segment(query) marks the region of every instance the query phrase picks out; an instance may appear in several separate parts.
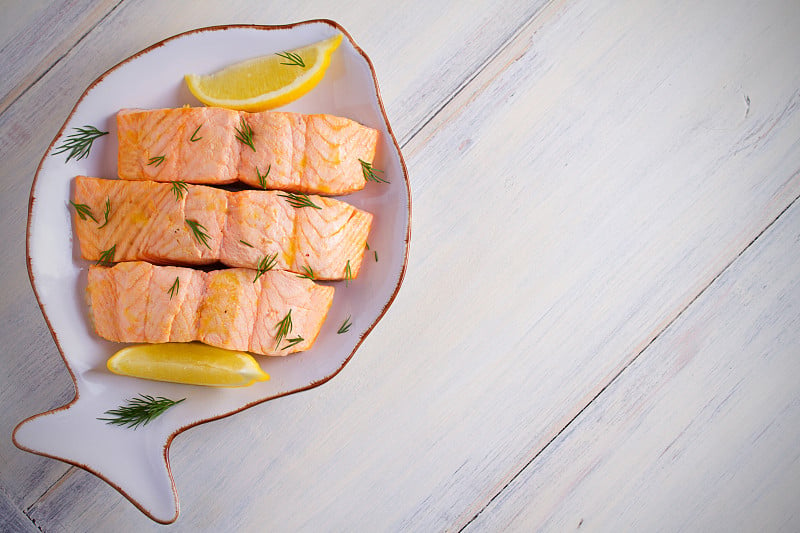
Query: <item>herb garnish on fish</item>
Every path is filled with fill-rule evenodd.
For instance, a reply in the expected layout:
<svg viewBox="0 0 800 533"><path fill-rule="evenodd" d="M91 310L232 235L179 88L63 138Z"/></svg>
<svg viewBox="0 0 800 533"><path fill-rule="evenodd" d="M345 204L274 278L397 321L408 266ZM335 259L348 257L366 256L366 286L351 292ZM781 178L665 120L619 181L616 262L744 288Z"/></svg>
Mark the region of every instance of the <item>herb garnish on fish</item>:
<svg viewBox="0 0 800 533"><path fill-rule="evenodd" d="M242 117L240 120L240 127L235 128L236 134L236 139L248 146L255 152L256 151L253 138L254 133L252 129L246 121Z"/></svg>
<svg viewBox="0 0 800 533"><path fill-rule="evenodd" d="M114 259L116 248L116 243L110 249L105 250L100 253L99 259L96 264L106 266L110 265L114 263Z"/></svg>
<svg viewBox="0 0 800 533"><path fill-rule="evenodd" d="M88 205L84 204L77 204L71 200L70 203L75 209L77 213L81 220L85 220L90 217L94 222L98 222L92 214L90 209Z"/></svg>
<svg viewBox="0 0 800 533"><path fill-rule="evenodd" d="M310 207L317 209L322 209L321 207L313 203L308 194L283 193L285 194L279 194L280 197L286 198L288 203L293 207L297 208Z"/></svg>
<svg viewBox="0 0 800 533"><path fill-rule="evenodd" d="M371 163L364 161L359 158L360 163L362 168L362 173L364 177L365 181L372 181L382 183L390 183L386 180L377 175L376 172L383 173L383 171L374 168Z"/></svg>
<svg viewBox="0 0 800 533"><path fill-rule="evenodd" d="M98 229L102 228L108 224L109 216L111 207L110 204L110 198L107 198L105 203L104 212L104 223L98 227Z"/></svg>
<svg viewBox="0 0 800 533"><path fill-rule="evenodd" d="M280 350L285 350L305 340L304 339L304 338L298 335L298 336L292 339L287 339L287 344Z"/></svg>
<svg viewBox="0 0 800 533"><path fill-rule="evenodd" d="M352 274L350 262L348 258L345 268L344 273L344 277L346 284L346 286L349 286L349 281L353 279Z"/></svg>
<svg viewBox="0 0 800 533"><path fill-rule="evenodd" d="M256 275L253 281L254 284L260 276L266 272L273 269L276 264L277 252L271 256L265 255L260 261L256 269Z"/></svg>
<svg viewBox="0 0 800 533"><path fill-rule="evenodd" d="M196 239L208 248L210 249L208 242L209 235L206 233L207 229L201 224L193 220L185 219L185 221L191 229Z"/></svg>
<svg viewBox="0 0 800 533"><path fill-rule="evenodd" d="M175 280L172 285L168 291L171 301L172 297L179 291L180 282L179 284L179 276L176 276Z"/></svg>
<svg viewBox="0 0 800 533"><path fill-rule="evenodd" d="M157 167L161 165L165 159L165 155L160 155L162 156L155 156L150 158L147 164L149 166L154 164L156 168Z"/></svg>
<svg viewBox="0 0 800 533"><path fill-rule="evenodd" d="M290 309L285 317L281 321L277 323L276 327L278 328L276 335L276 350L280 344L281 340L285 337L291 332L292 328L291 309Z"/></svg>
<svg viewBox="0 0 800 533"><path fill-rule="evenodd" d="M188 193L188 188L187 184L183 181L172 181L171 184L172 191L175 195L177 201L183 198L184 193Z"/></svg>
<svg viewBox="0 0 800 533"><path fill-rule="evenodd" d="M271 164L270 164L265 174L261 175L259 170L260 169L256 168L258 181L261 187L266 190L267 189L266 178L269 174L271 169Z"/></svg>
<svg viewBox="0 0 800 533"><path fill-rule="evenodd" d="M302 274L296 274L297 277L302 278L313 280L315 279L313 269L309 266L303 266L302 269L304 273Z"/></svg>
<svg viewBox="0 0 800 533"><path fill-rule="evenodd" d="M195 138L196 135L200 129L203 125L204 124L202 124L197 127L197 128L193 133L190 139L191 142L195 142L200 140L204 137L199 137Z"/></svg>

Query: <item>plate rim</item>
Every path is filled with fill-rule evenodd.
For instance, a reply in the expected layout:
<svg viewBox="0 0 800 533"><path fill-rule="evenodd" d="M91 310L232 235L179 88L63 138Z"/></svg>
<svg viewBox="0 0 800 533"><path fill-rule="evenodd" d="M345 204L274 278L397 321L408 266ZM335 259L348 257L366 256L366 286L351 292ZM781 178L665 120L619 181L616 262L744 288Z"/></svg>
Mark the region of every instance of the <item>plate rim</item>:
<svg viewBox="0 0 800 533"><path fill-rule="evenodd" d="M392 305L404 280L407 267L411 233L412 201L411 188L406 164L401 149L388 118L382 98L374 66L369 57L346 30L338 23L330 19L319 18L278 25L244 24L228 24L199 27L169 36L131 55L109 68L88 85L77 100L60 128L48 146L37 167L31 186L29 195L26 228L26 263L29 279L36 301L61 358L73 383L74 398L64 405L27 417L16 425L12 433L12 440L15 446L21 450L60 461L83 469L93 474L118 491L144 514L157 523L168 524L175 522L180 514L179 500L169 459L169 451L174 438L191 428L232 416L262 403L315 388L329 381L345 368L367 337ZM323 24L332 27L346 37L355 50L366 62L373 80L373 86L379 109L398 157L408 198L407 213L408 218L402 264L394 290L378 314L360 337L350 353L336 370L326 377L311 382L303 387L255 400L227 413L195 421L179 427L168 435L163 450L163 458L170 481L176 510L175 515L169 519L161 519L155 516L118 485L111 481L98 471L85 464L29 448L18 442L16 435L21 426L34 419L67 410L79 400L80 392L75 374L63 352L58 336L52 326L39 295L31 262L30 248L32 212L35 199L35 190L43 164L74 115L78 107L88 94L111 73L133 60L174 40L193 34L239 29L252 29L262 31L285 30L312 24Z"/></svg>

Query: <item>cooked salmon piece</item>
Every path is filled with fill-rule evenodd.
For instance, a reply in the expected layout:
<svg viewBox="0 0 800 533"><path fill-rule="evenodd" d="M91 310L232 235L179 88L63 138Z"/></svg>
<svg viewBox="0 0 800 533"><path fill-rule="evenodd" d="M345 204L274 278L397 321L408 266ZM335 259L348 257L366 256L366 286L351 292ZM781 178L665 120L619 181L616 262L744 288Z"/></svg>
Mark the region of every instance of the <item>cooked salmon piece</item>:
<svg viewBox="0 0 800 533"><path fill-rule="evenodd" d="M128 180L181 181L189 183L224 184L238 180L256 188L329 195L348 194L362 189L366 184L361 161L372 165L376 152L378 131L347 118L324 114L307 115L295 113L270 111L250 113L212 107L184 108L174 109L138 110L125 109L118 112L117 121L119 145L118 172L120 178Z"/></svg>
<svg viewBox="0 0 800 533"><path fill-rule="evenodd" d="M354 279L358 275L373 217L370 213L358 209L347 203L310 194L306 199L317 207L293 208L286 194L273 191L239 191L229 197L227 223L224 232L224 238L220 252L220 262L235 267L257 268L265 258L274 258L277 269L286 270L313 277L318 280L329 280Z"/></svg>
<svg viewBox="0 0 800 533"><path fill-rule="evenodd" d="M183 267L165 267L137 261L120 263L112 267L90 266L88 275L87 296L91 317L98 335L113 342L138 343L187 342L196 340L217 347L266 355L285 355L312 348L332 303L334 287L320 285L284 271L269 271L257 276L257 271L239 268L206 272ZM291 329L281 331L280 323L288 324L287 315L291 320Z"/></svg>
<svg viewBox="0 0 800 533"><path fill-rule="evenodd" d="M321 328L321 321L315 310L325 309L326 314L332 302L333 287L318 285L307 279L302 279L293 274L279 271L268 271L259 278L269 290L262 290L257 306L256 323L266 325L266 327L255 328L250 339L250 352L279 355L289 351L301 351L309 349L314 343ZM280 323L289 324L288 329L278 343L279 327Z"/></svg>
<svg viewBox="0 0 800 533"><path fill-rule="evenodd" d="M231 133L239 122L238 113L227 109L207 107L193 108L184 107L175 109L164 109L152 112L122 110L117 113L118 139L118 173L121 178L128 179L162 181L184 181L190 183L221 184L236 182L237 178L236 170L239 158L240 145Z"/></svg>
<svg viewBox="0 0 800 533"><path fill-rule="evenodd" d="M244 190L231 195L229 199L224 238L220 252L221 261L227 265L236 267L257 268L259 263L266 257L275 257L275 269L291 270L294 254L295 225L296 209L290 205L274 191L254 191Z"/></svg>
<svg viewBox="0 0 800 533"><path fill-rule="evenodd" d="M204 273L187 268L175 267L157 267L145 262L124 262L110 268L90 267L88 275L87 298L91 310L90 314L97 334L105 339L117 342L143 342L153 343L174 342L189 342L197 337L196 316L200 299L204 292Z"/></svg>
<svg viewBox="0 0 800 533"><path fill-rule="evenodd" d="M148 303L146 295L150 292L150 282L153 266L143 262L140 267L131 263L124 263L113 269L107 269L104 275L99 275L97 269L91 268L88 277L87 295L92 309L105 308L107 312L92 314L95 331L102 337L109 340L119 342L126 338L147 338L145 323L139 318L146 315Z"/></svg>
<svg viewBox="0 0 800 533"><path fill-rule="evenodd" d="M205 294L205 277L201 271L180 267L171 267L176 269L177 285L174 279L168 290L170 294L170 302L176 302L178 309L172 320L169 332L169 342L190 342L197 338L200 302ZM158 267L159 271L168 267ZM157 297L156 301L163 301ZM156 293L160 295L161 291Z"/></svg>
<svg viewBox="0 0 800 533"><path fill-rule="evenodd" d="M261 291L260 277L254 283L255 271L243 269L230 269L212 272L206 275L205 294L200 306L198 321L198 340L206 344L234 350L248 350L255 323L258 301Z"/></svg>
<svg viewBox="0 0 800 533"><path fill-rule="evenodd" d="M178 196L172 185L153 182L128 182L120 180L107 180L80 176L75 179L75 204L85 204L99 223L89 219L75 221L82 257L89 260L105 260L109 262L144 260L155 263L210 264L218 261L227 204L228 192L208 187L188 186ZM192 228L192 224L208 238L200 239ZM108 214L105 219L106 205Z"/></svg>
<svg viewBox="0 0 800 533"><path fill-rule="evenodd" d="M266 265L323 280L353 279L358 276L373 216L345 202L315 195L298 196L283 192L247 190L231 192L204 186L109 180L79 176L76 180L74 203L86 206L96 219L75 217L75 223L82 256L87 260L109 262L144 260L158 264L198 265L220 262L228 266L263 270ZM297 201L310 202L307 207L295 207ZM104 214L107 201L109 205L107 223ZM107 257L109 250L113 250L113 257Z"/></svg>
<svg viewBox="0 0 800 533"><path fill-rule="evenodd" d="M197 277L194 272L188 269L177 267L165 266L160 268L151 268L150 280L146 289L141 294L148 294L144 316L150 317L144 324L144 335L148 342L155 343L170 342L173 322L183 304L186 303L188 308L192 302L185 302L186 290L180 291L181 281L184 288L191 285L191 279ZM169 295L170 298L154 297L150 295ZM121 266L129 263L120 263Z"/></svg>
<svg viewBox="0 0 800 533"><path fill-rule="evenodd" d="M358 276L373 216L369 213L356 209L348 204L328 198L317 197L313 198L322 208L318 210L305 208L297 211L295 221L295 254L291 270L296 272L303 271L307 268L313 270L315 279L354 279Z"/></svg>
<svg viewBox="0 0 800 533"><path fill-rule="evenodd" d="M259 113L243 113L242 118L253 131L254 150L243 146L237 175L239 180L254 187L318 194L341 195L358 191L366 185L360 160L372 164L374 157L379 132L346 118L323 114L311 115L283 112L264 112ZM258 175L267 174L262 185Z"/></svg>

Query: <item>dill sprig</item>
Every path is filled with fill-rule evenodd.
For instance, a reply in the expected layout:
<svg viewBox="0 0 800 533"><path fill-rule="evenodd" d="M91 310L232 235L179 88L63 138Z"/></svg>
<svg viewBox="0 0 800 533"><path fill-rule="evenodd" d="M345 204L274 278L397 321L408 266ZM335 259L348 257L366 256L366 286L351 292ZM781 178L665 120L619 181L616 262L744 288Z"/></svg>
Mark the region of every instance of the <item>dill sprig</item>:
<svg viewBox="0 0 800 533"><path fill-rule="evenodd" d="M353 279L350 262L348 258L344 272L344 278L346 282L346 286L349 286L349 282Z"/></svg>
<svg viewBox="0 0 800 533"><path fill-rule="evenodd" d="M238 241L248 247L253 248L254 248L254 246L248 242L243 240L240 240Z"/></svg>
<svg viewBox="0 0 800 533"><path fill-rule="evenodd" d="M116 248L116 243L110 249L105 250L100 253L99 259L96 264L99 265L106 266L110 265L114 263L114 259Z"/></svg>
<svg viewBox="0 0 800 533"><path fill-rule="evenodd" d="M236 134L236 139L248 146L255 152L256 151L253 138L254 133L252 129L246 121L242 117L240 120L240 127L235 128Z"/></svg>
<svg viewBox="0 0 800 533"><path fill-rule="evenodd" d="M281 340L285 337L287 337L289 333L291 333L292 329L291 308L284 318L276 324L277 329L276 338L276 350L280 344Z"/></svg>
<svg viewBox="0 0 800 533"><path fill-rule="evenodd" d="M372 181L382 183L390 183L386 180L377 175L376 173L383 173L383 171L374 168L371 163L364 161L359 158L359 162L361 163L362 171L365 181Z"/></svg>
<svg viewBox="0 0 800 533"><path fill-rule="evenodd" d="M305 340L304 338L298 335L297 337L290 339L286 338L287 344L280 350L285 350Z"/></svg>
<svg viewBox="0 0 800 533"><path fill-rule="evenodd" d="M173 406L182 402L185 398L176 401L166 398L140 394L138 397L127 400L127 404L116 409L108 410L104 414L111 415L112 418L96 418L99 420L104 421L109 424L118 425L135 429L140 425L144 426Z"/></svg>
<svg viewBox="0 0 800 533"><path fill-rule="evenodd" d="M267 187L266 179L270 172L271 168L271 164L270 164L265 174L261 175L259 170L260 169L256 168L258 181L260 186L264 189L265 189L266 191Z"/></svg>
<svg viewBox="0 0 800 533"><path fill-rule="evenodd" d="M378 262L378 253L376 249L374 252L374 256L375 262Z"/></svg>
<svg viewBox="0 0 800 533"><path fill-rule="evenodd" d="M195 137L198 132L203 125L202 123L201 125L199 125L193 133L190 139L191 142L195 142L200 140L204 137Z"/></svg>
<svg viewBox="0 0 800 533"><path fill-rule="evenodd" d="M55 155L69 151L66 162L73 158L79 160L88 156L94 140L104 135L108 135L108 132L101 131L92 126L86 125L82 128L73 128L76 132L68 136L61 146L57 147L57 150L52 154Z"/></svg>
<svg viewBox="0 0 800 533"><path fill-rule="evenodd" d="M306 266L302 267L303 274L296 274L297 277L301 278L305 278L311 280L315 280L315 276L313 270L310 266Z"/></svg>
<svg viewBox="0 0 800 533"><path fill-rule="evenodd" d="M278 253L276 252L271 256L266 254L260 261L256 269L256 274L253 283L255 283L259 277L268 271L273 269L276 264L276 261Z"/></svg>
<svg viewBox="0 0 800 533"><path fill-rule="evenodd" d="M189 219L185 219L185 222L188 224L197 240L208 248L211 249L208 243L209 235L207 234L207 230L203 225L198 222Z"/></svg>
<svg viewBox="0 0 800 533"><path fill-rule="evenodd" d="M107 197L105 204L104 211L104 223L98 227L98 229L102 228L107 225L107 224L109 220L110 208L111 210L110 202L110 198Z"/></svg>
<svg viewBox="0 0 800 533"><path fill-rule="evenodd" d="M171 181L171 189L174 194L176 198L176 201L180 201L183 197L184 194L188 192L188 185L183 181Z"/></svg>
<svg viewBox="0 0 800 533"><path fill-rule="evenodd" d="M159 156L155 156L150 158L147 164L147 166L154 165L157 167L164 162L165 158L165 155L161 155Z"/></svg>
<svg viewBox="0 0 800 533"><path fill-rule="evenodd" d="M287 201L292 207L296 208L311 207L317 209L322 209L321 207L313 203L308 194L285 193L277 195L287 199Z"/></svg>
<svg viewBox="0 0 800 533"><path fill-rule="evenodd" d="M71 200L70 203L73 206L81 220L86 220L87 217L97 223L98 222L91 212L91 210L89 206L85 204L77 204Z"/></svg>
<svg viewBox="0 0 800 533"><path fill-rule="evenodd" d="M179 283L179 276L176 276L175 280L172 285L168 291L171 300L174 295L178 293L180 284Z"/></svg>
<svg viewBox="0 0 800 533"><path fill-rule="evenodd" d="M351 317L349 316L348 316L337 331L337 334L342 334L348 332L352 324L350 321Z"/></svg>
<svg viewBox="0 0 800 533"><path fill-rule="evenodd" d="M305 69L305 64L302 58L299 54L292 52L286 51L288 52L276 53L276 55L288 61L279 63L283 65L294 66L298 66Z"/></svg>

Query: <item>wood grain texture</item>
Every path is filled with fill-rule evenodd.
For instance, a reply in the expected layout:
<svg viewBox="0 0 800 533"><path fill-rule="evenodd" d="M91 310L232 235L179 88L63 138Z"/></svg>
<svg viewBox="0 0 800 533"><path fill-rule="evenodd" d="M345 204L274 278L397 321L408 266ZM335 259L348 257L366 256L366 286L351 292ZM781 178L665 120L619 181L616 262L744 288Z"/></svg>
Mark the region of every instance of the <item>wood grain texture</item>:
<svg viewBox="0 0 800 533"><path fill-rule="evenodd" d="M552 3L410 140L405 150L414 192L414 226L408 276L393 306L344 371L323 387L269 403L180 435L172 447L172 463L183 512L174 529L425 530L458 529L475 515L800 194L798 93L797 48L792 46L798 16L793 2L754 6L744 2L624 2L586 2ZM30 511L40 521L135 530L156 529L112 489L77 470Z"/></svg>
<svg viewBox="0 0 800 533"><path fill-rule="evenodd" d="M0 405L15 407L0 415L0 431L7 436L22 418L67 403L74 395L73 387L30 289L25 263L25 230L29 189L39 161L82 92L96 77L126 57L162 39L196 27L234 23L281 24L313 18L332 17L343 25L374 61L392 123L398 137L407 136L438 108L516 31L520 20L526 20L543 2L516 1L488 7L478 3L433 4L419 1L387 8L375 3L355 1L338 3L334 14L328 3L272 4L248 1L226 2L162 2L130 0L116 8L84 37L78 29L66 31L57 17L55 26L64 32L64 43L55 48L69 51L60 59L43 48L20 47L21 58L4 50L2 61L8 61L8 69L44 73L0 115L0 153L4 170L0 183L2 242L4 253L0 257L3 297L0 301L0 331L4 344L3 371L0 375ZM30 505L68 470L66 465L16 450L10 439L0 440L0 457L6 466L0 471L0 483L6 483L10 498L23 509ZM38 36L51 30L44 13L82 8L80 3L53 4L40 13L32 7L23 33ZM81 27L98 18L101 4L94 4L81 20L71 11L61 16ZM460 28L446 43L440 43L437 35L446 29ZM402 32L395 31L398 21L406 26ZM51 41L36 46L55 46Z"/></svg>
<svg viewBox="0 0 800 533"><path fill-rule="evenodd" d="M0 113L6 110L12 102L24 92L105 16L117 6L120 0L105 0L101 2L90 0L72 0L64 2L15 2L7 11L4 4L4 21L0 27L0 71L3 75L0 79Z"/></svg>
<svg viewBox="0 0 800 533"><path fill-rule="evenodd" d="M19 510L15 504L10 501L6 495L4 490L0 486L0 531L12 533L39 533L39 530L23 512Z"/></svg>
<svg viewBox="0 0 800 533"><path fill-rule="evenodd" d="M171 458L183 512L173 530L448 530L467 524L556 436L625 368L800 194L800 76L796 35L800 14L795 2L617 2L552 2L540 13L537 6L415 3L392 9L353 1L337 5L336 17L374 60L391 122L403 142L414 194L411 253L406 281L391 309L343 372L323 387L261 405L230 418L190 430L174 440ZM2 181L4 227L20 227L32 169L85 84L112 63L156 40L190 27L225 22L282 22L331 15L325 3L255 9L247 2L201 5L125 2L0 117L0 154L9 161L10 177ZM160 529L103 482L75 468L45 493L64 466L12 450L2 445L8 467L0 475L14 505L33 504L28 513L47 531L97 530L144 531ZM25 402L0 430L68 392L71 387L27 295L18 258L3 256L3 286L22 306L3 303L1 319L21 309L16 329L1 330L13 349L8 368L25 367L24 373L0 378L1 387L38 375L59 378L35 394L17 388L1 399L3 406ZM768 486L774 476L754 466L751 479ZM3 233L4 243L15 244L16 232ZM721 382L715 393L730 394L729 384ZM498 510L498 524L512 523ZM602 515L598 527L615 519ZM478 517L489 520L491 506Z"/></svg>
<svg viewBox="0 0 800 533"><path fill-rule="evenodd" d="M800 204L796 201L792 208L724 272L649 348L484 510L466 531L566 531L570 530L705 531L797 531L800 518L796 495L800 494L800 392L797 377L800 371Z"/></svg>

